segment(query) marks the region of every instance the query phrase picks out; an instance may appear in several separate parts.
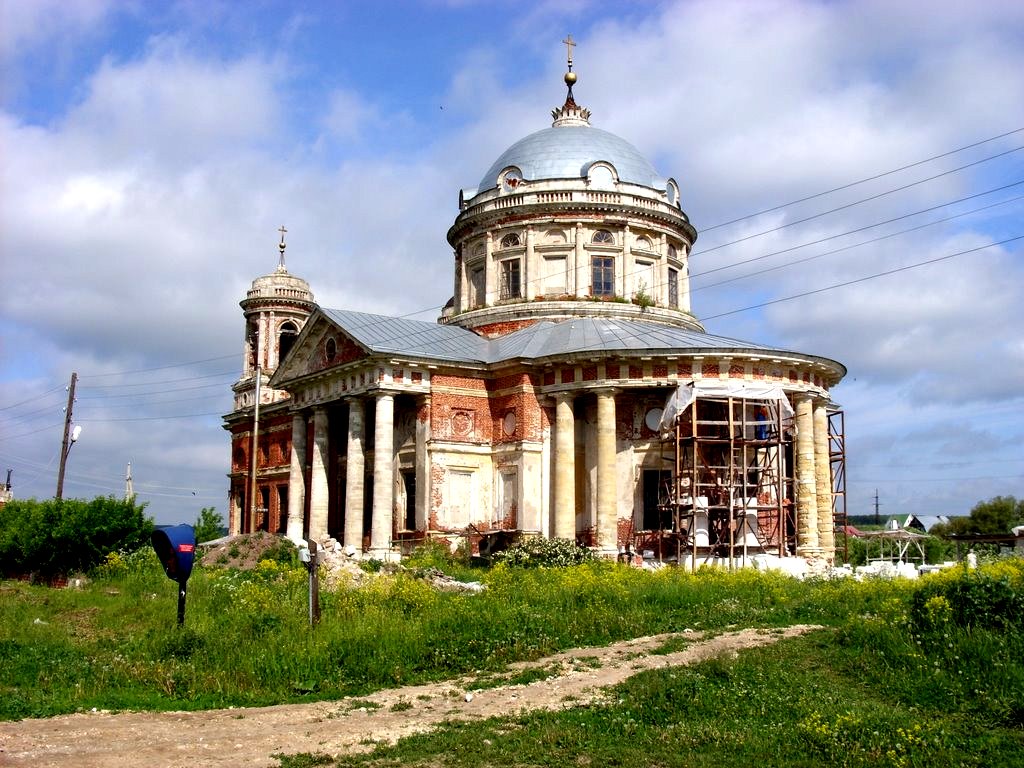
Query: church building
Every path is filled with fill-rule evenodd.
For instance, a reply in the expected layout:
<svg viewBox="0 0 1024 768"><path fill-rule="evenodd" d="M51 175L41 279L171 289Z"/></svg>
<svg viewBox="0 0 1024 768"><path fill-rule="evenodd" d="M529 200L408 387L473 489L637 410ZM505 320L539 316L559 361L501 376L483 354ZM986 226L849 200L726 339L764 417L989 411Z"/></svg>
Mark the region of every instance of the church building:
<svg viewBox="0 0 1024 768"><path fill-rule="evenodd" d="M245 320L244 364L224 426L231 433L230 532L276 531L296 540L335 538L352 555L388 559L427 537L480 542L493 532L578 540L605 556L659 557L693 565L721 558L797 556L827 562L834 558L833 523L842 501L842 417L828 395L846 372L835 360L708 334L690 308L689 254L698 234L680 205L680 188L624 139L591 125L589 110L575 103L570 55L566 103L552 112L552 125L516 141L483 172L477 187L459 192L457 213L448 232L454 292L436 323L320 307L307 282L286 271L283 227L278 270L256 279L241 305Z"/></svg>

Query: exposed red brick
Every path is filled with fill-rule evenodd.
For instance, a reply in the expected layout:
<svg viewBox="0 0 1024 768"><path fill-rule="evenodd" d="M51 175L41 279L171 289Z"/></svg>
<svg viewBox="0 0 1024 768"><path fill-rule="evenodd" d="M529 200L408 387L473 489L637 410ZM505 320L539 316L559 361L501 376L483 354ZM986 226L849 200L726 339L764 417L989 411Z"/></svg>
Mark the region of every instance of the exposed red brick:
<svg viewBox="0 0 1024 768"><path fill-rule="evenodd" d="M414 384L418 384L422 383L423 377L422 372L416 371L411 372L411 382Z"/></svg>
<svg viewBox="0 0 1024 768"><path fill-rule="evenodd" d="M668 378L668 368L667 364L657 363L652 366L652 376L655 378Z"/></svg>
<svg viewBox="0 0 1024 768"><path fill-rule="evenodd" d="M707 378L720 377L720 367L718 363L703 363L702 368L702 375Z"/></svg>
<svg viewBox="0 0 1024 768"><path fill-rule="evenodd" d="M729 366L729 378L743 378L745 375L745 367L741 364L735 364L735 363Z"/></svg>
<svg viewBox="0 0 1024 768"><path fill-rule="evenodd" d="M582 381L596 381L598 377L597 374L597 365L592 365L590 366L584 366L582 372Z"/></svg>
<svg viewBox="0 0 1024 768"><path fill-rule="evenodd" d="M561 383L573 383L575 380L575 369L571 368L563 368L560 375Z"/></svg>
<svg viewBox="0 0 1024 768"><path fill-rule="evenodd" d="M642 367L634 365L629 365L628 369L629 371L629 379L643 379L643 374Z"/></svg>
<svg viewBox="0 0 1024 768"><path fill-rule="evenodd" d="M613 363L607 363L606 366L606 378L611 379L616 379L620 378L620 365Z"/></svg>
<svg viewBox="0 0 1024 768"><path fill-rule="evenodd" d="M693 368L692 363L688 362L680 361L678 364L678 376L687 378L692 377L693 372Z"/></svg>
<svg viewBox="0 0 1024 768"><path fill-rule="evenodd" d="M533 319L526 320L508 321L488 324L476 327L472 330L478 334L487 338L498 338L534 324L539 321Z"/></svg>
<svg viewBox="0 0 1024 768"><path fill-rule="evenodd" d="M765 378L766 374L764 369L756 366L753 369L753 375L754 379L758 380L762 380Z"/></svg>
<svg viewBox="0 0 1024 768"><path fill-rule="evenodd" d="M555 375L554 371L545 371L543 377L543 382L545 386L555 385Z"/></svg>
<svg viewBox="0 0 1024 768"><path fill-rule="evenodd" d="M631 544L633 535L634 525L631 518L623 518L621 517L617 519L617 543L619 547L624 547Z"/></svg>

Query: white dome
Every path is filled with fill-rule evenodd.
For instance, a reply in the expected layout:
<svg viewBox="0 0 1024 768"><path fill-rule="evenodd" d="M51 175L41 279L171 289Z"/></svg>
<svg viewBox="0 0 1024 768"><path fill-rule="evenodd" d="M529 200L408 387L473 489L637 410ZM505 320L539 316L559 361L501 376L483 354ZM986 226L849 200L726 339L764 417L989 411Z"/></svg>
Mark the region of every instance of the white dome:
<svg viewBox="0 0 1024 768"><path fill-rule="evenodd" d="M497 187L500 171L511 166L517 167L526 181L585 178L591 165L602 160L615 168L620 181L633 183L654 189L664 189L664 182L647 159L631 144L614 134L586 125L563 125L543 129L521 139L503 152L487 171L480 183L479 192Z"/></svg>

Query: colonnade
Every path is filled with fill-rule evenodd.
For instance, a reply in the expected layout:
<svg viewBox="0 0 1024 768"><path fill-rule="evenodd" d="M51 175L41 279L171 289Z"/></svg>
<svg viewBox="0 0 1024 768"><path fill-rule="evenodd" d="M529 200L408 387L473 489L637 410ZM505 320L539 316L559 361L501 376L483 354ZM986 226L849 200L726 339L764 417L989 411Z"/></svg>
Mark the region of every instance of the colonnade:
<svg viewBox="0 0 1024 768"><path fill-rule="evenodd" d="M307 446L309 411L293 412L288 505L287 536L297 541L305 537L322 541L328 536L329 483L329 425L327 405L312 407L313 432L311 446ZM396 478L394 433L395 394L391 392L381 391L374 394L375 405L372 426L374 439L372 472L373 481L369 555L383 560L391 550L393 528ZM366 452L365 448L366 424L365 396L345 397L347 406L345 494L343 545L358 552L363 548L363 514L365 495ZM421 456L425 456L426 430L416 429L417 475ZM312 451L309 461L308 505L309 515L308 531L304 530L307 488L305 470L308 449Z"/></svg>
<svg viewBox="0 0 1024 768"><path fill-rule="evenodd" d="M618 498L617 475L615 389L606 388L593 391L597 398L596 483L596 542L599 555L615 555L618 551ZM554 508L552 532L553 537L576 540L576 490L574 393L557 393L555 397L554 452Z"/></svg>

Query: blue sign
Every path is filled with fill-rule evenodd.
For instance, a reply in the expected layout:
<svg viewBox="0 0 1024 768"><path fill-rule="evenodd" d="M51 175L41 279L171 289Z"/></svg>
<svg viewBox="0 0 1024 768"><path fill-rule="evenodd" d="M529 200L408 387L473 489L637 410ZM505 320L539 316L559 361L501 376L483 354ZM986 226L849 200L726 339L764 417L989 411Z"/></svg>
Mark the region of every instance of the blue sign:
<svg viewBox="0 0 1024 768"><path fill-rule="evenodd" d="M192 571L196 544L193 526L184 524L173 526L162 526L155 529L151 538L152 544L162 564L168 578L182 584L188 579Z"/></svg>

